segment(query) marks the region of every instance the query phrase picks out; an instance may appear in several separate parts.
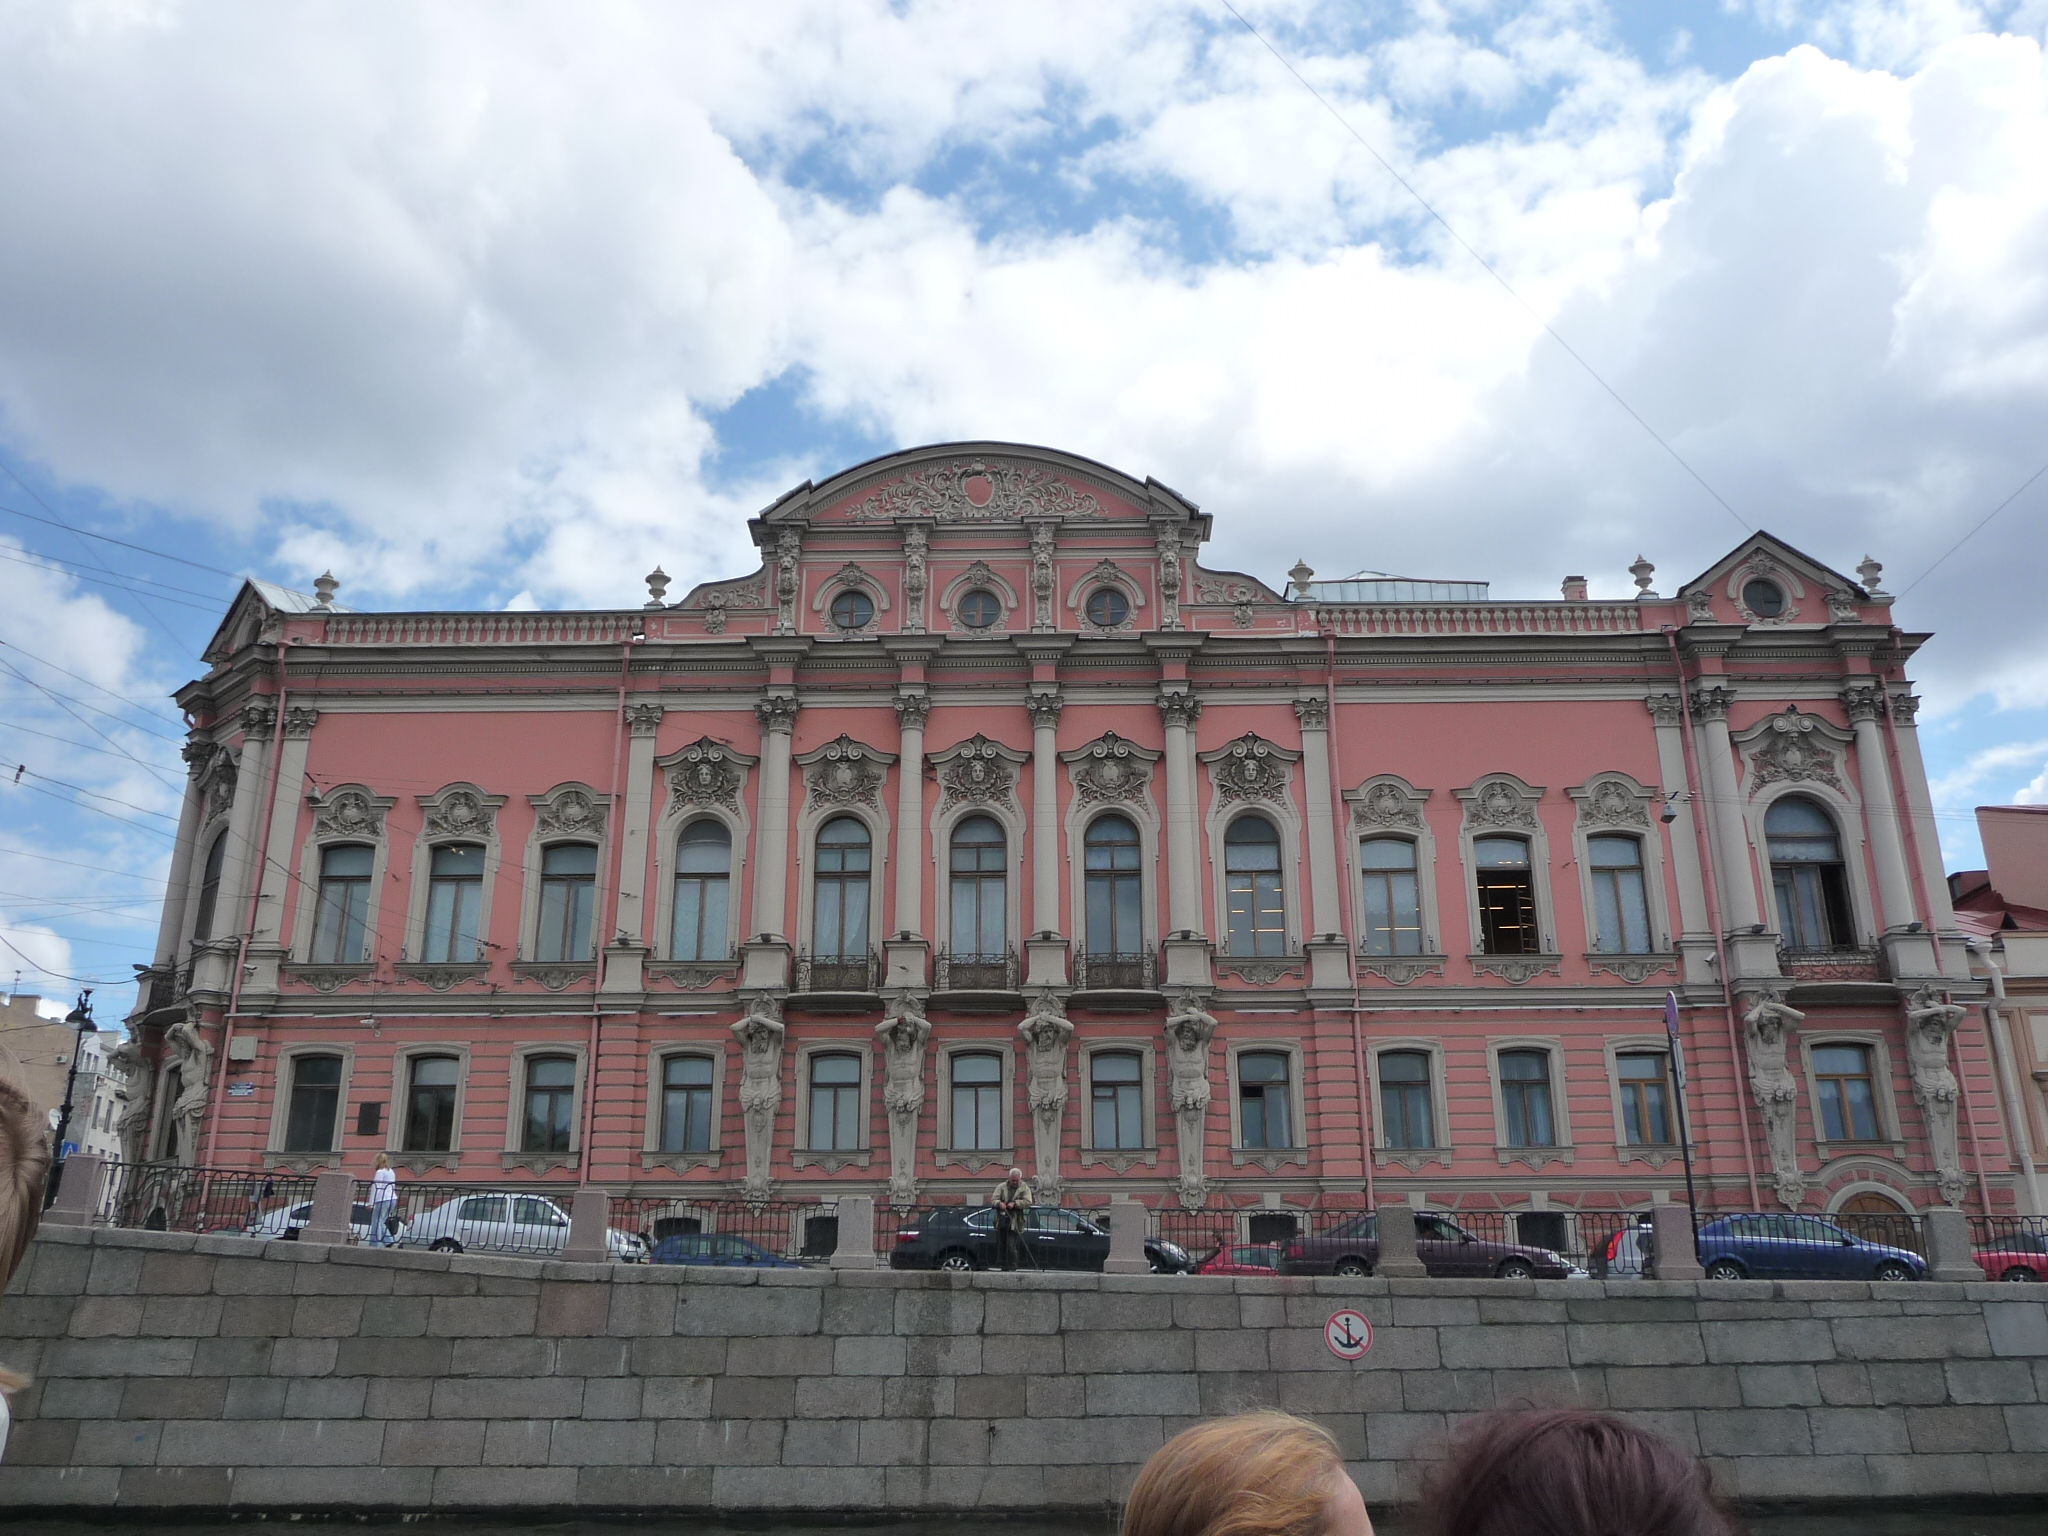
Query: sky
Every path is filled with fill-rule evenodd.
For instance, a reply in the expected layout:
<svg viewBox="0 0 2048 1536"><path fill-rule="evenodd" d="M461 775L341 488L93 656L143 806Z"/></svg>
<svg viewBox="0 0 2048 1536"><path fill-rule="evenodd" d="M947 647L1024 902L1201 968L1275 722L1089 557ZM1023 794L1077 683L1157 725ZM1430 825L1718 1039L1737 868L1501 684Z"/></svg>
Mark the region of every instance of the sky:
<svg viewBox="0 0 2048 1536"><path fill-rule="evenodd" d="M174 703L243 573L302 588L330 568L354 608L637 606L656 563L687 587L754 568L744 520L792 485L901 446L975 437L1048 443L1168 482L1215 516L1207 563L1280 581L1290 564L1491 582L1495 597L1552 597L1567 573L1621 598L1639 553L1668 592L1759 526L1843 572L1874 556L1903 628L1935 634L1914 664L1948 867L1979 863L1972 805L2048 801L2048 607L2038 596L2048 524L2048 462L2048 0L1081 0L782 0L766 5L13 0L0 19L0 984L55 997L95 984L102 1020L131 1006L131 965L149 959L183 778Z"/></svg>

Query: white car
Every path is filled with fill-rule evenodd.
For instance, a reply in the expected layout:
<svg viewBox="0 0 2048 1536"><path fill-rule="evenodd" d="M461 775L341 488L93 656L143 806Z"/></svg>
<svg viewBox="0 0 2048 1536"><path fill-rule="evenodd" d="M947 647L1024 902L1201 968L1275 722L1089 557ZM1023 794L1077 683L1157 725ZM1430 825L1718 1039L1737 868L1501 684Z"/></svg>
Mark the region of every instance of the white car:
<svg viewBox="0 0 2048 1536"><path fill-rule="evenodd" d="M308 1201L279 1207L265 1213L244 1229L243 1235L253 1238L297 1240L311 1219L312 1204ZM368 1244L371 1234L372 1213L368 1203L356 1202L351 1206L350 1237L357 1244ZM405 1226L394 1216L387 1219L393 1240L402 1240Z"/></svg>
<svg viewBox="0 0 2048 1536"><path fill-rule="evenodd" d="M552 1200L537 1195L497 1192L463 1195L421 1212L403 1228L402 1244L450 1253L477 1251L539 1257L558 1256L568 1241L570 1216ZM636 1234L608 1228L607 1246L613 1262L641 1263L648 1257L645 1242Z"/></svg>
<svg viewBox="0 0 2048 1536"><path fill-rule="evenodd" d="M1620 1230L1608 1242L1605 1255L1605 1278L1621 1280L1644 1280L1653 1261L1654 1248L1651 1227L1646 1224Z"/></svg>

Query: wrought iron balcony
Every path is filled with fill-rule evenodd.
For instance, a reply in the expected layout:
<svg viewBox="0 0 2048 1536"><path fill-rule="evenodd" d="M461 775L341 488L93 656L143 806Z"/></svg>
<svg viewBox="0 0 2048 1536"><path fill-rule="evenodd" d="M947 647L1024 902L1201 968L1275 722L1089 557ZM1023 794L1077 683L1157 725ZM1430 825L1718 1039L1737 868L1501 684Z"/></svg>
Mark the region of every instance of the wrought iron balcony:
<svg viewBox="0 0 2048 1536"><path fill-rule="evenodd" d="M874 953L857 956L813 956L803 950L795 961L794 991L800 993L872 993L878 991L880 972L879 961Z"/></svg>
<svg viewBox="0 0 2048 1536"><path fill-rule="evenodd" d="M941 947L934 960L934 989L939 992L994 991L1017 991L1019 984L1018 958L1014 949L1006 949L1001 956L966 955L952 956L947 948Z"/></svg>
<svg viewBox="0 0 2048 1536"><path fill-rule="evenodd" d="M1086 990L1151 990L1156 988L1158 973L1157 958L1151 950L1129 953L1092 954L1082 951L1077 953L1075 967L1076 987Z"/></svg>

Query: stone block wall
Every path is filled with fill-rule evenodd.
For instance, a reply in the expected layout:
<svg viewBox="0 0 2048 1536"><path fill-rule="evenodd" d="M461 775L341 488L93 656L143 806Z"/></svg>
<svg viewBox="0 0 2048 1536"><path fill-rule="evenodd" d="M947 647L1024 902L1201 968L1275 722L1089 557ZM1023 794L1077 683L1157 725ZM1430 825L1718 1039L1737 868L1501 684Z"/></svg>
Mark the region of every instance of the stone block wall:
<svg viewBox="0 0 2048 1536"><path fill-rule="evenodd" d="M0 1361L34 1374L0 1476L0 1509L528 1510L1075 1510L1107 1507L1162 1440L1200 1417L1270 1403L1315 1417L1336 1434L1369 1501L1399 1502L1463 1416L1495 1406L1569 1402L1616 1409L1709 1460L1729 1493L1749 1500L2048 1494L2048 1306L2021 1287L1987 1284L1400 1281L710 1270L582 1265L134 1232L46 1229L0 1307ZM1375 1346L1355 1365L1338 1360L1323 1343L1329 1313L1348 1304L1374 1322Z"/></svg>

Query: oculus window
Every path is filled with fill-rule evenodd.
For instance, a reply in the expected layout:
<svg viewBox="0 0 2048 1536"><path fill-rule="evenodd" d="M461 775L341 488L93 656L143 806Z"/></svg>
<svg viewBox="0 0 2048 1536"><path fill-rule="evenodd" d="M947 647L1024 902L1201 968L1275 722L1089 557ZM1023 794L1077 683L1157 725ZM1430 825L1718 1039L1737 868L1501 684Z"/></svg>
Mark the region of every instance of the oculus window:
<svg viewBox="0 0 2048 1536"><path fill-rule="evenodd" d="M1746 582L1742 589L1743 605L1760 618L1774 618L1782 616L1786 612L1787 603L1783 589L1774 582L1759 577Z"/></svg>
<svg viewBox="0 0 2048 1536"><path fill-rule="evenodd" d="M988 629L999 623L1003 614L1002 604L994 593L984 589L973 589L961 596L955 606L956 615L963 626L972 629Z"/></svg>
<svg viewBox="0 0 2048 1536"><path fill-rule="evenodd" d="M1084 611L1090 623L1102 628L1115 628L1125 623L1130 615L1129 600L1123 592L1113 587L1101 587L1092 592L1086 600Z"/></svg>
<svg viewBox="0 0 2048 1536"><path fill-rule="evenodd" d="M875 612L873 602L865 593L850 590L839 592L829 604L829 617L834 626L846 632L864 628L873 620Z"/></svg>

